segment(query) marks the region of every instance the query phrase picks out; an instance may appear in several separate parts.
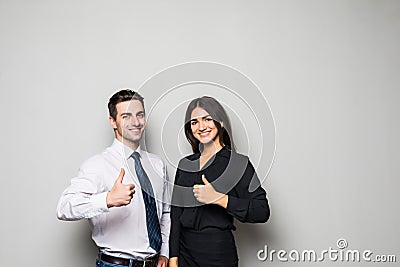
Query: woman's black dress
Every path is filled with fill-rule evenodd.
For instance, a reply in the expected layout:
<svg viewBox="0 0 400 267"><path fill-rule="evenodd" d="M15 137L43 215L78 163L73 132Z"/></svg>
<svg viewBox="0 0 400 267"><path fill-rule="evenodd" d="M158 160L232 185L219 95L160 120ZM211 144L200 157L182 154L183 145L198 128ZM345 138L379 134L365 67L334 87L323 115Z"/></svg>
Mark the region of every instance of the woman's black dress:
<svg viewBox="0 0 400 267"><path fill-rule="evenodd" d="M170 257L178 257L179 267L196 267L230 267L238 266L238 260L235 242L232 232L235 228L233 224L233 217L242 222L267 222L270 212L265 190L261 186L258 178L252 165L247 157L231 151L224 147L199 170L199 163L200 153L193 154L181 160L178 167L175 178L175 186L172 199L170 243ZM202 179L203 174L217 191L228 195L228 204L226 209L214 204L204 204L197 202L193 195L193 184L203 184Z"/></svg>

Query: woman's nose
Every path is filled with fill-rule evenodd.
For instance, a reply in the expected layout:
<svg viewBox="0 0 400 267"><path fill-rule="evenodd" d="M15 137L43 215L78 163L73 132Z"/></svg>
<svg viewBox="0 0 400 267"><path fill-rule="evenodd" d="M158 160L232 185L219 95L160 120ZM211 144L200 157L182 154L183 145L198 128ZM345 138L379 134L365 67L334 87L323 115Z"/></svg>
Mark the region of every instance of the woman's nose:
<svg viewBox="0 0 400 267"><path fill-rule="evenodd" d="M199 124L199 130L203 130L207 128L206 122L202 121L200 121Z"/></svg>

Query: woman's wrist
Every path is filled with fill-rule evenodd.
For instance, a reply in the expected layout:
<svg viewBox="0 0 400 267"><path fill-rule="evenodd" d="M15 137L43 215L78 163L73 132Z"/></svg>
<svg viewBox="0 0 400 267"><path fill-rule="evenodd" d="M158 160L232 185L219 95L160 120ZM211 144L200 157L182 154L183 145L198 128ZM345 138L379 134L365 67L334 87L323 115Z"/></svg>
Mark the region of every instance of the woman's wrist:
<svg viewBox="0 0 400 267"><path fill-rule="evenodd" d="M224 194L221 193L221 197L218 198L215 204L216 204L226 209L227 208L228 200L228 195Z"/></svg>
<svg viewBox="0 0 400 267"><path fill-rule="evenodd" d="M173 267L177 267L178 265L178 257L171 257L169 260L168 265Z"/></svg>
<svg viewBox="0 0 400 267"><path fill-rule="evenodd" d="M172 257L169 259L169 263L177 263L178 261L178 257Z"/></svg>

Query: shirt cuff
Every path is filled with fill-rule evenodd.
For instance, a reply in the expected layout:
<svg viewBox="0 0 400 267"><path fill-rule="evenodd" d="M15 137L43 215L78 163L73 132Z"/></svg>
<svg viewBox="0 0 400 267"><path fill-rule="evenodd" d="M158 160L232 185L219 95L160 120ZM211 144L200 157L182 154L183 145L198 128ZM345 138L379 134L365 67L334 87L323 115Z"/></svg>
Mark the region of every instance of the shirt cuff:
<svg viewBox="0 0 400 267"><path fill-rule="evenodd" d="M249 202L251 200L245 199L240 199L236 197L232 196L229 195L228 198L227 210L230 214L239 219L241 219L245 218L248 210Z"/></svg>
<svg viewBox="0 0 400 267"><path fill-rule="evenodd" d="M106 199L107 197L108 191L98 194L92 196L93 212L96 213L101 212L105 212L109 211L109 207L108 209Z"/></svg>
<svg viewBox="0 0 400 267"><path fill-rule="evenodd" d="M165 256L165 257L169 258L169 248L168 244L162 244L162 246L160 250L160 254L161 256Z"/></svg>

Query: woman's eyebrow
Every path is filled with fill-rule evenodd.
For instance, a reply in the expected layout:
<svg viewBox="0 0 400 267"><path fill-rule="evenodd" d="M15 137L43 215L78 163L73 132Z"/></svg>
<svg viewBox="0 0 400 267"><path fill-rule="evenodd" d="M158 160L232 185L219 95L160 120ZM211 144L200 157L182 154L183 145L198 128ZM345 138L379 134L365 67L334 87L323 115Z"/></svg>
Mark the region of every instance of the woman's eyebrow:
<svg viewBox="0 0 400 267"><path fill-rule="evenodd" d="M209 117L212 118L211 115L207 115L200 117L201 116L193 118L189 121L195 121L199 119L199 118L204 119Z"/></svg>

